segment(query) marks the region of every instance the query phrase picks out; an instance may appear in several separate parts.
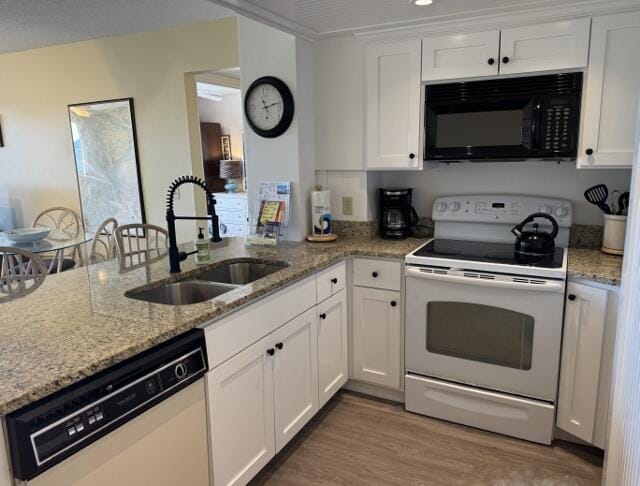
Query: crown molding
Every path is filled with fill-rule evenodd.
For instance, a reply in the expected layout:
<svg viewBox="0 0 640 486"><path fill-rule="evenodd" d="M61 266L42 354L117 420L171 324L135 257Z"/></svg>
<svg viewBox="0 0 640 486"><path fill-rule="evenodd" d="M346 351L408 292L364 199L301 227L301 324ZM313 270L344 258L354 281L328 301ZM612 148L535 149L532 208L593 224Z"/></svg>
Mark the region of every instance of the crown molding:
<svg viewBox="0 0 640 486"><path fill-rule="evenodd" d="M592 0L588 2L578 2L561 6L547 4L519 10L499 9L499 13L485 11L471 16L467 13L433 19L428 22L414 23L407 23L383 26L381 28L355 32L351 35L363 40L387 39L394 37L407 38L434 35L452 32L476 31L509 27L599 15L628 12L640 9L640 2L636 0Z"/></svg>
<svg viewBox="0 0 640 486"><path fill-rule="evenodd" d="M317 32L293 21L289 20L261 7L255 5L244 0L207 0L211 2L233 10L239 15L252 19L293 35L314 43L318 41L322 36Z"/></svg>
<svg viewBox="0 0 640 486"><path fill-rule="evenodd" d="M533 6L524 8L520 6L485 9L479 9L458 14L451 14L430 18L376 25L359 28L330 31L321 33L285 18L245 0L208 0L214 3L230 9L241 15L263 23L314 43L324 38L352 36L365 40L387 39L396 37L405 38L433 35L450 32L473 31L545 22L573 18L607 14L621 13L640 9L640 0L590 0L558 6L554 0L539 0L530 2Z"/></svg>

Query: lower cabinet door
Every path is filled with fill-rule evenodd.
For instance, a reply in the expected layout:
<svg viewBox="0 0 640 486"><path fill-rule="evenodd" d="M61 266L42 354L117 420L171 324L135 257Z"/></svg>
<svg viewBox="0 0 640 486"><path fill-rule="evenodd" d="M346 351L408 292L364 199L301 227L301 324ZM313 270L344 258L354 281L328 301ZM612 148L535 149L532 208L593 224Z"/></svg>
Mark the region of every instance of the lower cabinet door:
<svg viewBox="0 0 640 486"><path fill-rule="evenodd" d="M396 389L401 389L401 368L402 364L400 307L401 309L400 292L359 287L354 287L353 294L353 378L357 380Z"/></svg>
<svg viewBox="0 0 640 486"><path fill-rule="evenodd" d="M212 464L214 482L215 486L244 485L275 455L274 420L274 409L273 357L273 340L271 334L209 372L207 376Z"/></svg>
<svg viewBox="0 0 640 486"><path fill-rule="evenodd" d="M567 298L565 310L558 406L556 423L558 427L589 443L593 442L596 422L600 369L602 354L607 302L607 290L570 282L567 286Z"/></svg>
<svg viewBox="0 0 640 486"><path fill-rule="evenodd" d="M323 302L316 307L318 318L318 355L319 407L323 406L348 380L348 358L347 301L346 290L343 290Z"/></svg>
<svg viewBox="0 0 640 486"><path fill-rule="evenodd" d="M276 452L280 451L297 432L314 416L318 409L318 378L316 309L311 309L294 319L272 334L272 344L275 348L273 376L274 384L275 426L275 440Z"/></svg>

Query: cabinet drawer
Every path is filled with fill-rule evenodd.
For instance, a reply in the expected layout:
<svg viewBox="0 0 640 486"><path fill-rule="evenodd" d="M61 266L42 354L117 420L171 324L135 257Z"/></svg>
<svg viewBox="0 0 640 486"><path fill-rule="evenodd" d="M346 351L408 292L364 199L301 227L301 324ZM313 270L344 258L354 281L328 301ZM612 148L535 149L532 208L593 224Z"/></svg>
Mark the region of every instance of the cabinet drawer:
<svg viewBox="0 0 640 486"><path fill-rule="evenodd" d="M246 198L216 198L216 209L223 210L227 210L244 211L246 208Z"/></svg>
<svg viewBox="0 0 640 486"><path fill-rule="evenodd" d="M382 289L397 290L401 290L401 276L402 266L401 262L380 260L356 258L354 262L353 274L354 278L354 285L359 286L378 288Z"/></svg>
<svg viewBox="0 0 640 486"><path fill-rule="evenodd" d="M317 303L321 302L343 289L345 288L346 273L344 261L332 266L316 274L316 281Z"/></svg>
<svg viewBox="0 0 640 486"><path fill-rule="evenodd" d="M242 224L231 224L220 222L220 235L224 237L239 236L246 236L246 226Z"/></svg>
<svg viewBox="0 0 640 486"><path fill-rule="evenodd" d="M226 224L240 224L244 225L247 221L246 222L247 217L246 212L242 211L232 211L224 211L219 214L219 220Z"/></svg>
<svg viewBox="0 0 640 486"><path fill-rule="evenodd" d="M548 403L501 394L412 375L405 375L405 408L409 411L441 419L487 430L544 444L551 444L553 432L554 407Z"/></svg>

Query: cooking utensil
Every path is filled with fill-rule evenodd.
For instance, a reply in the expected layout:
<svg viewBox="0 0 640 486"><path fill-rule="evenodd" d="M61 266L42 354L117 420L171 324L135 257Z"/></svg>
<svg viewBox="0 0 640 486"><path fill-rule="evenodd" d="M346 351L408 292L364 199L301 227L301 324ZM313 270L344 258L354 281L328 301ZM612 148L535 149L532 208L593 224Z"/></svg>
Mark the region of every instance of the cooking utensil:
<svg viewBox="0 0 640 486"><path fill-rule="evenodd" d="M555 248L555 238L558 234L559 228L557 221L553 217L546 213L539 212L530 215L518 225L512 228L511 232L517 237L516 244L516 250L521 252L537 254L548 254L553 252ZM543 218L550 221L553 228L551 233L544 231L539 231L539 225L536 223L533 224L533 231L524 231L524 226L538 218Z"/></svg>
<svg viewBox="0 0 640 486"><path fill-rule="evenodd" d="M611 210L606 202L608 198L609 194L608 187L604 184L599 184L587 189L584 193L585 199L592 204L597 206L606 214L612 214Z"/></svg>
<svg viewBox="0 0 640 486"><path fill-rule="evenodd" d="M610 208L612 214L617 215L615 214L619 214L619 198L621 194L621 190L616 189L612 191L611 191L609 196L609 200L608 204Z"/></svg>
<svg viewBox="0 0 640 486"><path fill-rule="evenodd" d="M629 202L629 197L630 195L628 191L621 193L618 199L618 215L626 215L628 210Z"/></svg>

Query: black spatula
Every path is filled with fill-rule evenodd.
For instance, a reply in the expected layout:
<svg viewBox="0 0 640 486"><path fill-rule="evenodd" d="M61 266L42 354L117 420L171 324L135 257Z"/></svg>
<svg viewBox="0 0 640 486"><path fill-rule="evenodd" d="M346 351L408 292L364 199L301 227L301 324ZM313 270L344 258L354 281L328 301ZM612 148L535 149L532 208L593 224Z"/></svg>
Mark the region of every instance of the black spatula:
<svg viewBox="0 0 640 486"><path fill-rule="evenodd" d="M611 214L611 210L606 202L609 196L609 192L607 186L603 184L599 184L587 189L584 193L584 195L587 201L597 206L606 214Z"/></svg>

